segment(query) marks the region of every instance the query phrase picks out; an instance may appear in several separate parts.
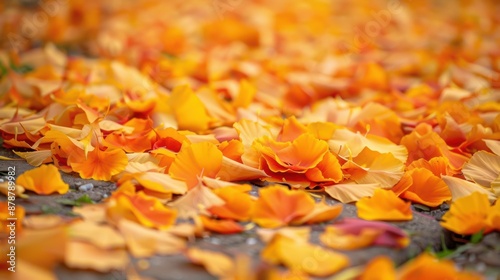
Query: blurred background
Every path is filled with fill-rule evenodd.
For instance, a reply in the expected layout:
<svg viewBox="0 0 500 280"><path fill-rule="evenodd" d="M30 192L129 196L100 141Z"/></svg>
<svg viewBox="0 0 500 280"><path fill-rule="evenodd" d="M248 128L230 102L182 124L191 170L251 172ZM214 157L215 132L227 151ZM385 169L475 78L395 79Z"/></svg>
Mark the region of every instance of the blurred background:
<svg viewBox="0 0 500 280"><path fill-rule="evenodd" d="M180 83L189 83L195 88L207 83L233 78L250 78L265 75L288 84L286 91L296 91L292 106L300 107L328 95L352 96L359 92L358 85L380 91L390 86L376 77L382 68L385 73L398 73L390 82L392 88L407 89L416 78L433 84L448 67L466 67L469 62L492 71L500 71L500 33L498 29L500 22L500 6L496 0L480 1L430 1L391 0L385 1L344 0L334 1L319 0L297 1L272 0L108 0L7 0L0 3L0 40L4 64L31 49L52 44L69 55L82 55L96 58L117 60L137 68L155 81L169 89ZM483 81L465 79L460 75L451 75L459 86L473 88ZM499 81L484 71L479 77L495 87ZM363 76L363 82L355 78Z"/></svg>

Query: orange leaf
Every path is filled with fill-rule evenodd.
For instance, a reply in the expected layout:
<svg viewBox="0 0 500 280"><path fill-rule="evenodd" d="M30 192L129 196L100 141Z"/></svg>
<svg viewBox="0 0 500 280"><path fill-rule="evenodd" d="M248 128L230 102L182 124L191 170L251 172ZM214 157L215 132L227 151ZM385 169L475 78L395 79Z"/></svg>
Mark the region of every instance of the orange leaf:
<svg viewBox="0 0 500 280"><path fill-rule="evenodd" d="M172 91L170 98L170 102L173 113L178 123L179 128L199 132L208 129L211 118L207 114L205 106L192 90L187 86L178 86Z"/></svg>
<svg viewBox="0 0 500 280"><path fill-rule="evenodd" d="M440 260L428 253L424 253L402 266L398 272L398 279L410 280L425 279L460 279L477 280L484 278L480 275L470 272L461 272L457 270L453 262L448 260Z"/></svg>
<svg viewBox="0 0 500 280"><path fill-rule="evenodd" d="M107 211L106 209L107 216L112 222L116 223L121 219L126 219L137 222L147 227L162 229L166 229L170 227L174 224L177 214L175 210L165 206L156 198L148 196L142 192L131 194L123 192L115 192L108 202Z"/></svg>
<svg viewBox="0 0 500 280"><path fill-rule="evenodd" d="M122 149L117 149L109 148L103 151L96 147L94 150L89 152L87 158L81 156L79 157L71 157L70 164L74 171L79 173L82 178L86 179L91 178L97 180L110 180L112 176L116 175L125 169L128 163L128 159L125 153Z"/></svg>
<svg viewBox="0 0 500 280"><path fill-rule="evenodd" d="M199 248L189 248L186 254L193 263L203 265L208 272L213 275L219 277L227 276L233 273L235 265L231 258L221 253L198 249Z"/></svg>
<svg viewBox="0 0 500 280"><path fill-rule="evenodd" d="M200 184L189 190L187 194L170 204L172 207L178 211L178 216L181 218L191 218L197 216L201 212L205 211L210 208L214 206L220 206L224 204L224 200L220 198L212 191L208 188Z"/></svg>
<svg viewBox="0 0 500 280"><path fill-rule="evenodd" d="M171 233L145 227L136 223L123 219L118 222L118 228L120 232L125 240L128 249L133 256L137 258L146 258L157 254L162 255L166 255L178 253L185 249L186 245L186 241L183 239L176 236Z"/></svg>
<svg viewBox="0 0 500 280"><path fill-rule="evenodd" d="M214 193L220 198L225 201L225 204L220 206L216 205L207 209L212 214L220 218L227 219L232 219L240 221L245 221L249 219L252 213L254 206L254 201L250 194L245 193L251 190L251 185L237 185L235 186L225 187L213 190Z"/></svg>
<svg viewBox="0 0 500 280"><path fill-rule="evenodd" d="M390 190L376 189L372 197L361 198L356 204L358 215L361 219L369 220L403 221L412 220L411 203L403 201L402 199L398 198L396 194Z"/></svg>
<svg viewBox="0 0 500 280"><path fill-rule="evenodd" d="M199 217L204 228L210 231L219 233L224 234L230 234L242 232L244 229L244 227L236 222L232 220L222 220L212 219L208 217L201 215Z"/></svg>
<svg viewBox="0 0 500 280"><path fill-rule="evenodd" d="M108 250L100 248L90 244L78 241L69 241L67 247L65 254L65 265L71 268L84 269L92 269L101 272L107 272L113 270L123 270L129 262L128 255L124 249L120 249Z"/></svg>
<svg viewBox="0 0 500 280"><path fill-rule="evenodd" d="M389 257L381 255L383 256L378 256L368 262L358 280L396 280L396 271L393 262Z"/></svg>
<svg viewBox="0 0 500 280"><path fill-rule="evenodd" d="M411 201L423 204L432 207L438 206L446 201L451 200L451 192L447 185L441 178L436 176L429 170L422 168L415 168L405 173L404 177L411 177L411 185L407 189L402 192L401 197ZM409 180L408 178L403 180Z"/></svg>
<svg viewBox="0 0 500 280"><path fill-rule="evenodd" d="M301 240L293 239L279 234L274 237L261 252L261 258L270 263L275 265L282 264L296 272L302 273L306 273L313 276L323 277L328 276L348 266L350 260L345 255L324 249L317 245L313 245Z"/></svg>
<svg viewBox="0 0 500 280"><path fill-rule="evenodd" d="M272 228L284 226L295 223L308 214L314 209L315 205L314 199L305 191L297 190L289 190L282 186L274 185L276 186L265 187L259 191L259 197L255 204L255 208L252 220L260 226Z"/></svg>
<svg viewBox="0 0 500 280"><path fill-rule="evenodd" d="M69 189L69 185L65 183L62 179L58 169L53 165L41 165L41 166L31 170L29 170L22 174L17 178L16 183L28 190L33 191L38 194L50 194L56 192L62 194L66 193Z"/></svg>
<svg viewBox="0 0 500 280"><path fill-rule="evenodd" d="M491 207L487 195L475 192L470 195L460 198L452 202L450 209L442 218L441 226L455 233L466 235L470 235L482 231L485 233L491 232L492 228L487 222L487 218L491 211Z"/></svg>
<svg viewBox="0 0 500 280"><path fill-rule="evenodd" d="M214 144L207 142L203 142L201 143L196 143L189 145L183 145L180 151L177 155L169 170L169 174L175 179L184 180L188 186L189 190L198 184L198 176L207 176L212 178L216 177L221 168L223 157L222 153Z"/></svg>

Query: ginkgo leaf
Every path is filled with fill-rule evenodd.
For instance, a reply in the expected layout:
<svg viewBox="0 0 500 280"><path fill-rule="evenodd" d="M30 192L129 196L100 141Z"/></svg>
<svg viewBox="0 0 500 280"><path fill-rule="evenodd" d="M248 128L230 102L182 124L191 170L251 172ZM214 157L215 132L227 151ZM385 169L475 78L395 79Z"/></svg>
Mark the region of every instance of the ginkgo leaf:
<svg viewBox="0 0 500 280"><path fill-rule="evenodd" d="M349 250L361 248L371 245L378 245L399 248L403 248L410 244L410 239L404 231L393 225L384 222L374 221L369 221L353 218L345 218L326 228L324 233L320 238L323 243L330 247L338 249L345 249Z"/></svg>
<svg viewBox="0 0 500 280"><path fill-rule="evenodd" d="M314 209L315 205L314 199L305 191L297 190L289 190L281 186L270 186L264 188L259 191L259 197L255 204L255 208L252 219L254 222L263 227L267 227L272 228L284 226L295 223ZM280 201L279 205L276 201Z"/></svg>
<svg viewBox="0 0 500 280"><path fill-rule="evenodd" d="M222 153L214 144L203 142L205 143L196 143L189 145L183 145L180 151L177 155L169 170L169 174L172 178L185 181L189 190L198 184L198 177L204 175L215 179L221 168L223 159Z"/></svg>
<svg viewBox="0 0 500 280"><path fill-rule="evenodd" d="M272 132L270 127L250 120L243 119L233 124L233 127L238 131L239 137L241 141L245 147L250 147L256 139L262 137L267 136L272 138L275 136Z"/></svg>
<svg viewBox="0 0 500 280"><path fill-rule="evenodd" d="M248 166L241 163L233 160L223 156L222 160L222 164L220 170L217 174L217 177L224 181L242 181L258 179L262 178L267 177L267 174L263 171L259 169Z"/></svg>
<svg viewBox="0 0 500 280"><path fill-rule="evenodd" d="M187 191L187 186L185 182L180 180L176 180L167 174L156 172L145 172L141 173L132 175L135 180L145 188L158 192L164 192L178 194L185 194Z"/></svg>
<svg viewBox="0 0 500 280"><path fill-rule="evenodd" d="M487 139L483 139L483 140L489 149L491 149L492 152L497 155L500 156L500 141L491 140Z"/></svg>
<svg viewBox="0 0 500 280"><path fill-rule="evenodd" d="M409 134L403 136L400 143L406 147L409 151L407 164L409 164L418 159L422 158L429 160L434 157L444 156L448 159L451 165L456 169L460 169L468 159L468 157L453 151L451 149L446 143L432 128L432 126L426 123L421 123Z"/></svg>
<svg viewBox="0 0 500 280"><path fill-rule="evenodd" d="M473 181L480 185L484 187L491 187L491 183L495 181L500 175L500 156L484 151L477 151L464 166L462 169L463 174L466 179ZM500 188L494 189L494 191L497 196L500 194Z"/></svg>
<svg viewBox="0 0 500 280"><path fill-rule="evenodd" d="M345 163L342 167L348 178L360 184L370 184L377 183L384 187L391 187L399 181L403 175L405 166L404 163L395 158L392 153L386 153L382 154L378 152L370 150L369 148L364 148L358 155Z"/></svg>
<svg viewBox="0 0 500 280"><path fill-rule="evenodd" d="M224 205L225 201L212 192L210 189L200 184L199 184L187 192L187 194L178 199L169 205L178 211L178 218L191 218L197 216L200 212L205 211L211 207Z"/></svg>
<svg viewBox="0 0 500 280"><path fill-rule="evenodd" d="M224 219L232 219L240 221L244 221L248 220L251 216L254 208L254 200L247 192L251 190L251 185L236 185L215 189L212 191L225 202L223 205L215 205L207 209L211 214Z"/></svg>
<svg viewBox="0 0 500 280"><path fill-rule="evenodd" d="M177 86L171 94L170 101L171 107L180 129L185 129L198 132L208 129L211 119L207 114L205 106L192 90L187 86Z"/></svg>
<svg viewBox="0 0 500 280"><path fill-rule="evenodd" d="M317 245L313 245L303 241L303 240L292 239L283 235L277 234L273 238L261 252L261 256L263 260L272 264L282 264L289 268L299 272L306 273L313 276L323 277L328 276L348 266L350 261L348 257L342 254L327 250Z"/></svg>
<svg viewBox="0 0 500 280"><path fill-rule="evenodd" d="M186 248L186 241L168 232L153 229L145 227L133 222L123 219L118 222L118 229L123 236L128 249L133 256L137 258L143 258L150 257L157 254L160 255L166 255L179 253Z"/></svg>
<svg viewBox="0 0 500 280"><path fill-rule="evenodd" d="M103 249L124 248L125 244L125 241L121 235L114 229L111 226L107 225L98 224L87 220L88 221L81 221L74 223L69 226L69 234L72 239L75 240L85 241Z"/></svg>
<svg viewBox="0 0 500 280"><path fill-rule="evenodd" d="M199 218L200 219L202 224L205 229L214 232L224 234L232 234L242 232L244 229L244 227L236 222L232 220L226 219L219 220L217 219L213 219L206 216L201 215Z"/></svg>
<svg viewBox="0 0 500 280"><path fill-rule="evenodd" d="M71 157L70 164L74 171L79 173L81 177L85 179L90 178L97 180L110 180L112 176L117 174L124 170L127 165L128 161L127 157L124 151L120 149L108 149L103 151L97 148L90 152L89 151L87 158L81 157Z"/></svg>
<svg viewBox="0 0 500 280"><path fill-rule="evenodd" d="M276 139L281 142L292 141L299 137L300 135L308 133L307 127L298 121L295 116L288 117L290 118L285 119L282 127Z"/></svg>
<svg viewBox="0 0 500 280"><path fill-rule="evenodd" d="M125 250L123 249L115 249L111 250L107 249L103 249L91 244L79 241L69 241L67 247L65 254L65 265L71 268L80 269L91 269L102 272L107 272L113 270L119 270L124 269L129 262L129 259Z"/></svg>
<svg viewBox="0 0 500 280"><path fill-rule="evenodd" d="M480 232L481 231L486 234L492 230L492 226L488 224L487 218L491 210L490 202L487 195L477 192L475 192L467 196L459 198L453 201L450 207L450 209L442 218L441 226L449 230L458 234L469 235Z"/></svg>
<svg viewBox="0 0 500 280"><path fill-rule="evenodd" d="M475 192L483 193L487 195L489 200L492 202L496 200L496 196L492 192L491 190L473 182L467 181L466 180L450 176L441 176L441 179L446 183L450 190L452 195L452 202L459 198L467 196Z"/></svg>
<svg viewBox="0 0 500 280"><path fill-rule="evenodd" d="M147 195L142 192L130 194L125 192L115 192L107 204L106 214L110 221L116 223L123 219L127 219L141 224L147 227L162 229L169 229L174 223L177 216L177 210L165 206L156 198Z"/></svg>
<svg viewBox="0 0 500 280"><path fill-rule="evenodd" d="M366 148L383 154L388 153L392 154L395 158L404 163L407 159L408 155L408 151L404 146L395 144L389 140L373 135L364 136L359 133L355 133L347 129L336 129L332 138L328 143L331 151L344 158L355 157Z"/></svg>
<svg viewBox="0 0 500 280"><path fill-rule="evenodd" d="M263 242L268 243L277 235L281 235L293 239L297 239L307 243L309 239L311 231L311 227L286 227L274 229L260 228L257 229L257 233L259 237Z"/></svg>
<svg viewBox="0 0 500 280"><path fill-rule="evenodd" d="M329 221L334 219L338 217L341 213L343 209L342 204L327 205L324 199L320 202L315 204L313 210L296 222L292 223L300 225L303 224L308 224L319 223Z"/></svg>
<svg viewBox="0 0 500 280"><path fill-rule="evenodd" d="M398 270L397 275L398 279L429 279L433 278L444 279L481 279L482 276L472 272L466 271L459 271L451 260L439 259L427 253L423 253L411 261L406 263Z"/></svg>
<svg viewBox="0 0 500 280"><path fill-rule="evenodd" d="M186 255L193 263L203 265L208 272L213 275L218 277L222 277L230 275L234 269L234 263L231 258L226 255L222 253L204 250L197 248L192 247L187 250Z"/></svg>
<svg viewBox="0 0 500 280"><path fill-rule="evenodd" d="M447 175L451 176L459 172L451 166L448 159L445 157L439 156L441 157L434 157L427 161L427 160L422 158L414 161L407 167L407 171L416 168L424 168L432 171L434 175L439 177L443 175Z"/></svg>
<svg viewBox="0 0 500 280"><path fill-rule="evenodd" d="M396 194L390 190L379 189L375 189L373 196L361 198L356 204L358 217L367 220L403 221L410 220L413 218L411 207L411 203L403 201L402 199L398 198Z"/></svg>
<svg viewBox="0 0 500 280"><path fill-rule="evenodd" d="M401 193L400 196L405 199L432 207L438 206L446 201L451 200L452 196L450 190L446 184L441 178L434 175L430 170L423 168L416 168L406 172L400 182L392 190L398 194ZM399 189L404 186L405 189Z"/></svg>
<svg viewBox="0 0 500 280"><path fill-rule="evenodd" d="M364 268L363 272L359 276L359 280L375 280L380 279L391 280L395 280L397 279L396 275L396 271L392 259L387 256L382 255L374 258L368 262Z"/></svg>
<svg viewBox="0 0 500 280"><path fill-rule="evenodd" d="M375 189L380 188L380 184L376 183L367 184L345 183L340 184L336 184L331 186L324 187L325 192L329 194L333 198L343 203L348 203L355 202L362 198L362 197L373 196Z"/></svg>
<svg viewBox="0 0 500 280"><path fill-rule="evenodd" d="M29 170L20 175L16 180L16 184L21 186L28 190L34 191L38 194L50 194L56 192L61 194L66 193L69 189L69 185L65 183L62 179L58 169L53 165L42 165L34 169Z"/></svg>
<svg viewBox="0 0 500 280"><path fill-rule="evenodd" d="M28 162L27 163L33 166L39 166L45 163L49 163L53 160L51 158L52 154L51 150L39 150L41 151L25 152L18 152L14 151L15 154L24 159Z"/></svg>

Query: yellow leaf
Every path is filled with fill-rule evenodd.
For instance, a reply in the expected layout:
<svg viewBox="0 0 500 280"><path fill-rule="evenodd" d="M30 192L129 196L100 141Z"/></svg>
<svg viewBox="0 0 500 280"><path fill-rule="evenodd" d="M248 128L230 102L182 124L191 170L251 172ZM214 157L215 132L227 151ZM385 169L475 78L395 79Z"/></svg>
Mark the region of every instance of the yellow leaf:
<svg viewBox="0 0 500 280"><path fill-rule="evenodd" d="M56 192L62 194L66 193L69 189L69 185L63 182L60 174L58 169L53 165L41 165L41 166L31 170L29 170L19 176L16 181L17 184L24 187L25 189L33 191L39 194L50 194Z"/></svg>

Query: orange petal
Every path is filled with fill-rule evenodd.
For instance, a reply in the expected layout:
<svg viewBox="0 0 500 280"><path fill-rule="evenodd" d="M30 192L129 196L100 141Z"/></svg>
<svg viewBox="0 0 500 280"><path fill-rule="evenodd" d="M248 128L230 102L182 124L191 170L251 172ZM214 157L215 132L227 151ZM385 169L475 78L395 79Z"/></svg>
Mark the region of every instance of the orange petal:
<svg viewBox="0 0 500 280"><path fill-rule="evenodd" d="M91 178L97 180L105 180L109 181L111 177L123 171L127 165L128 159L125 153L122 149L117 149L109 148L103 151L96 147L93 151L89 152L87 158L83 157L71 157L71 161L70 164L74 171L79 173L82 178L86 179Z"/></svg>
<svg viewBox="0 0 500 280"><path fill-rule="evenodd" d="M235 265L231 258L221 253L198 249L199 248L189 248L186 254L193 263L203 265L208 272L213 275L219 277L227 276L232 274Z"/></svg>
<svg viewBox="0 0 500 280"><path fill-rule="evenodd" d="M414 161L407 167L407 171L416 168L424 168L432 171L435 176L448 175L453 175L458 172L450 165L449 160L445 157L435 157L428 160L422 158Z"/></svg>
<svg viewBox="0 0 500 280"><path fill-rule="evenodd" d="M28 190L33 191L38 194L50 194L56 192L62 194L66 193L69 189L69 185L65 183L62 179L58 169L53 165L41 165L41 166L31 170L29 170L22 174L17 178L16 183Z"/></svg>
<svg viewBox="0 0 500 280"><path fill-rule="evenodd" d="M333 198L343 203L349 203L357 201L363 197L372 196L375 190L376 189L380 188L380 184L376 183L368 184L344 183L346 184L337 184L330 186L324 188L325 192L329 194Z"/></svg>
<svg viewBox="0 0 500 280"><path fill-rule="evenodd" d="M299 122L294 115L290 117L286 119L285 119L281 130L277 137L277 140L283 142L292 141L299 137L299 136L308 132L307 127Z"/></svg>
<svg viewBox="0 0 500 280"><path fill-rule="evenodd" d="M396 194L390 190L376 189L372 197L361 198L356 204L358 216L363 219L368 220L404 221L412 220L411 203L403 201L402 199L398 198Z"/></svg>
<svg viewBox="0 0 500 280"><path fill-rule="evenodd" d="M473 181L484 187L491 187L493 182L500 177L500 156L495 154L484 151L477 151L464 166L462 172L465 178L469 180ZM500 194L500 187L494 190L497 195Z"/></svg>
<svg viewBox="0 0 500 280"><path fill-rule="evenodd" d="M233 139L233 140L221 142L218 147L221 151L225 157L238 162L241 162L241 157L244 152L244 147L241 141Z"/></svg>
<svg viewBox="0 0 500 280"><path fill-rule="evenodd" d="M145 227L133 222L123 219L118 222L118 228L120 232L125 240L128 249L133 256L137 258L146 258L155 255L166 255L178 253L186 248L186 241L168 232L158 230Z"/></svg>
<svg viewBox="0 0 500 280"><path fill-rule="evenodd" d="M264 178L268 175L263 171L259 169L248 166L241 163L233 160L223 156L221 168L217 175L221 180L228 181L245 181Z"/></svg>
<svg viewBox="0 0 500 280"><path fill-rule="evenodd" d="M191 89L187 86L177 86L172 92L170 98L170 102L173 113L178 123L179 129L184 129L199 132L208 129L211 119L208 115L205 107L201 101Z"/></svg>
<svg viewBox="0 0 500 280"><path fill-rule="evenodd" d="M324 199L319 203L315 204L314 208L311 212L304 216L299 220L292 223L297 225L306 224L311 224L325 222L334 219L340 215L343 209L342 204L336 204L331 206L326 203Z"/></svg>
<svg viewBox="0 0 500 280"><path fill-rule="evenodd" d="M374 151L368 148L364 148L358 155L347 162L342 167L348 178L360 184L367 184L378 183L384 187L391 187L397 183L401 178L403 176L405 167L404 163L399 160L391 153L382 153Z"/></svg>
<svg viewBox="0 0 500 280"><path fill-rule="evenodd" d="M244 227L236 222L232 220L222 220L212 219L206 216L201 215L203 216L199 216L199 217L204 228L210 231L223 234L232 234L242 232L244 229Z"/></svg>
<svg viewBox="0 0 500 280"><path fill-rule="evenodd" d="M289 190L284 187L275 185L277 186L265 187L259 191L259 197L255 205L255 210L252 219L254 222L263 227L267 227L271 228L285 226L299 220L313 210L315 206L314 200L307 192L299 190ZM281 203L276 203L278 201Z"/></svg>
<svg viewBox="0 0 500 280"><path fill-rule="evenodd" d="M189 218L196 217L201 212L211 208L211 207L224 205L225 201L217 196L213 191L206 187L201 185L198 185L188 191L188 193L170 204L172 207L178 211L178 216L181 218Z"/></svg>
<svg viewBox="0 0 500 280"><path fill-rule="evenodd" d="M183 145L180 151L177 155L169 170L169 174L175 179L183 180L187 183L189 190L198 184L198 176L206 176L214 178L216 177L221 168L223 157L222 153L214 144L205 142L188 145Z"/></svg>
<svg viewBox="0 0 500 280"><path fill-rule="evenodd" d="M395 280L397 279L396 275L396 271L393 262L389 257L381 255L383 256L378 256L368 262L358 280Z"/></svg>
<svg viewBox="0 0 500 280"><path fill-rule="evenodd" d="M463 179L450 176L441 176L441 179L446 183L450 190L452 195L452 202L459 198L464 197L476 192L482 193L487 195L489 200L493 202L496 198L491 189L485 188L474 182L467 181Z"/></svg>
<svg viewBox="0 0 500 280"><path fill-rule="evenodd" d="M469 272L461 272L456 269L454 263L448 260L440 260L433 256L427 253L423 253L414 259L410 261L401 267L398 272L398 279L410 280L425 279L472 279L476 280L483 279L482 276Z"/></svg>
<svg viewBox="0 0 500 280"><path fill-rule="evenodd" d="M435 207L441 204L446 201L451 200L451 192L445 182L440 178L436 176L430 171L426 169L421 168L417 168L409 171L408 172L412 179L412 184L407 190L402 193L401 197L411 201L423 204L431 207Z"/></svg>
<svg viewBox="0 0 500 280"><path fill-rule="evenodd" d="M493 229L488 225L487 218L491 210L490 204L487 195L475 192L470 195L460 198L452 202L450 209L442 218L441 226L449 230L458 234L468 235L483 231L485 234Z"/></svg>
<svg viewBox="0 0 500 280"><path fill-rule="evenodd" d="M177 214L176 210L164 206L158 199L146 195L142 192L134 194L130 194L122 192L115 192L108 203L107 210L107 216L115 223L124 218L130 220L137 222L147 227L162 229L166 229L170 227L174 224Z"/></svg>
<svg viewBox="0 0 500 280"><path fill-rule="evenodd" d="M218 188L220 189L214 189L213 191L217 196L225 201L225 204L220 206L216 205L207 209L212 214L220 218L227 219L232 219L240 221L245 221L249 219L252 213L254 206L254 201L250 194L245 193L251 190L251 185L237 185L237 186Z"/></svg>
<svg viewBox="0 0 500 280"><path fill-rule="evenodd" d="M322 243L331 248L339 250L355 250L371 246L380 235L381 231L377 229L369 228L363 229L357 234L351 234L345 233L341 230L334 227L326 227L325 232L320 235L320 239Z"/></svg>
<svg viewBox="0 0 500 280"><path fill-rule="evenodd" d="M82 269L92 269L101 272L107 272L113 270L123 270L129 262L129 259L127 253L124 249L120 249L108 250L100 248L90 244L78 241L69 241L67 247L65 254L65 265L71 268Z"/></svg>
<svg viewBox="0 0 500 280"><path fill-rule="evenodd" d="M70 237L74 240L78 240L93 244L99 248L105 249L124 248L125 246L125 241L121 235L112 227L109 225L104 225L89 221L79 221L70 225L69 228Z"/></svg>
<svg viewBox="0 0 500 280"><path fill-rule="evenodd" d="M327 250L317 245L313 245L303 241L293 239L279 234L274 237L261 252L262 259L272 264L282 264L295 271L308 274L314 276L323 277L328 276L348 266L349 262L349 258L342 254Z"/></svg>

